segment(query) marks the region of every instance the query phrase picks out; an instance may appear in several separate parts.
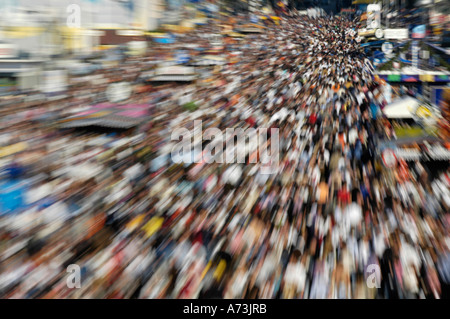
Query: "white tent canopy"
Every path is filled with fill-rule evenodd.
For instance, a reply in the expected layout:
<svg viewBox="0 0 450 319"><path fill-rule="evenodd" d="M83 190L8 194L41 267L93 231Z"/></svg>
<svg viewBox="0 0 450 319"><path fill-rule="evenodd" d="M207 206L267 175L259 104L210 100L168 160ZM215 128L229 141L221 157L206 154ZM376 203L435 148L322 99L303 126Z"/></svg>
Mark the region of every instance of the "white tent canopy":
<svg viewBox="0 0 450 319"><path fill-rule="evenodd" d="M409 96L405 96L395 100L390 104L387 105L383 110L383 112L387 118L395 118L399 119L414 118L415 112L418 107L421 104L419 100Z"/></svg>

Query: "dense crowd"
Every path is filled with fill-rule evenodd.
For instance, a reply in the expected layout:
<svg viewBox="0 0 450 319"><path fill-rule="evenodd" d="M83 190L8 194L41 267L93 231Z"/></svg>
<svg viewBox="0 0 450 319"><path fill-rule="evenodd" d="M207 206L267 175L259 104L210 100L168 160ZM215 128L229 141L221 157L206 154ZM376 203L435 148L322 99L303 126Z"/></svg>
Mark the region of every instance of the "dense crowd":
<svg viewBox="0 0 450 319"><path fill-rule="evenodd" d="M238 63L228 63L206 83L178 84L170 83L149 91L135 92L124 103L148 103L153 111L150 122L135 131L108 133L61 129L49 124L77 107L101 102L98 97L109 82L127 76L134 80L154 61L167 59L173 54L170 45L154 45L146 57L130 58L126 64L98 72L108 81L79 85L63 99L39 105L34 102L11 103L2 108L1 145L28 144L22 152L2 158L3 188L27 184L26 201L16 208L3 201L0 222L0 295L5 298L447 298L450 280L449 236L450 176L448 169L433 181L420 162L403 163L394 169L385 168L377 155L377 144L387 136L378 118L383 97L373 77L373 69L355 41L357 27L354 22L340 17L311 19L286 15L261 33L225 44L224 51L240 56ZM171 139L171 133L179 127L194 128L194 120L202 120L202 128L275 128L279 130L279 160L273 174L264 174L261 163L250 161L259 156L257 147L244 150L246 163L174 163L170 153L177 142ZM67 283L67 266L77 264L81 270L81 288L70 288ZM208 46L200 31L186 35L180 41ZM181 106L192 100L200 107L190 111ZM220 28L212 23L202 28L210 32ZM30 114L41 114L38 121L29 119ZM202 141L201 150L207 149L208 141Z"/></svg>

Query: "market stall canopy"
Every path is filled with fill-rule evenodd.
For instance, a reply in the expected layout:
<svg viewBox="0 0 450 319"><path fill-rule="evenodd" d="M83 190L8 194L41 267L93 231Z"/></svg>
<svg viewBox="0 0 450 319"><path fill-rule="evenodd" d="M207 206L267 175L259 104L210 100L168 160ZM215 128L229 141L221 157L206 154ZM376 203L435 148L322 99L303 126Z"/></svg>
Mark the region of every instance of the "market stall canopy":
<svg viewBox="0 0 450 319"><path fill-rule="evenodd" d="M414 98L409 96L405 96L396 100L392 103L387 105L383 110L383 112L387 118L394 119L410 119L414 118L415 111L419 106L421 102Z"/></svg>
<svg viewBox="0 0 450 319"><path fill-rule="evenodd" d="M166 67L160 67L153 71L146 72L142 74L143 78L149 81L155 82L160 81L192 81L196 79L199 75L195 72L195 68L191 67L179 66L170 66Z"/></svg>
<svg viewBox="0 0 450 319"><path fill-rule="evenodd" d="M87 110L84 110L59 121L59 126L63 128L72 128L90 126L98 126L116 128L127 129L138 125L148 120L149 116L150 105L144 104L115 105L108 103L104 103L89 107Z"/></svg>
<svg viewBox="0 0 450 319"><path fill-rule="evenodd" d="M222 57L211 55L207 55L200 58L193 62L192 61L192 65L200 66L215 65L222 65L226 63L226 59Z"/></svg>

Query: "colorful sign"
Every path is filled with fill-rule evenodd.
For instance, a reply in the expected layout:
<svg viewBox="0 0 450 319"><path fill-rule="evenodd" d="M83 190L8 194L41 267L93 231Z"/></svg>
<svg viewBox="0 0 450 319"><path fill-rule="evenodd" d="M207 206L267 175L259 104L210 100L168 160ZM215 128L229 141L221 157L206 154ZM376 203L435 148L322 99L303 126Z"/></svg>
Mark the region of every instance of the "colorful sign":
<svg viewBox="0 0 450 319"><path fill-rule="evenodd" d="M392 82L400 82L401 80L401 75L399 74L389 74L387 77L387 81Z"/></svg>
<svg viewBox="0 0 450 319"><path fill-rule="evenodd" d="M419 75L401 75L401 81L404 82L418 82L419 80Z"/></svg>
<svg viewBox="0 0 450 319"><path fill-rule="evenodd" d="M434 78L435 82L449 82L449 78L450 79L448 75L442 74L444 75L436 75Z"/></svg>
<svg viewBox="0 0 450 319"><path fill-rule="evenodd" d="M419 77L420 81L425 82L434 82L434 76L430 74L420 74Z"/></svg>

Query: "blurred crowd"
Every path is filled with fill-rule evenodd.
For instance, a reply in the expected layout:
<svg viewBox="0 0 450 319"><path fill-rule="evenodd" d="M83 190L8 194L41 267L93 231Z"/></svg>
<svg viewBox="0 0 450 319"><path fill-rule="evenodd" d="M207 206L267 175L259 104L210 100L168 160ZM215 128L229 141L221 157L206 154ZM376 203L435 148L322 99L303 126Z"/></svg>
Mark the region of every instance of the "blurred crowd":
<svg viewBox="0 0 450 319"><path fill-rule="evenodd" d="M168 45L154 45L146 57L135 57L116 67L98 71L108 80L94 84L82 83L71 89L64 99L42 104L17 98L1 108L0 146L27 144L21 152L1 158L2 190L14 198L14 189L27 186L22 204L14 206L17 200L1 201L0 232L0 297L5 298L445 298L449 296L450 272L449 235L450 171L444 171L433 180L420 162L404 163L393 169L386 169L377 155L377 145L386 135L377 117L383 98L373 77L373 68L357 45L355 22L340 17L311 19L286 15L275 25L268 26L263 32L223 46L226 53L239 53L239 62L226 64L207 84L165 84L149 91L135 92L124 103L147 103L151 106L152 119L137 130L108 133L85 130L60 130L52 123L77 107L101 102L100 94L108 83L124 78L135 79L154 61L170 57L173 53ZM250 147L245 152L246 163L173 163L170 153L177 142L170 139L173 130L183 127L193 130L195 120L202 120L203 128L279 128L279 161L273 174L263 174L261 163L249 164L259 149ZM69 288L67 267L74 264L81 268L81 288ZM179 40L207 46L200 29ZM194 100L199 109L187 110L181 106ZM220 28L211 23L203 32Z"/></svg>

